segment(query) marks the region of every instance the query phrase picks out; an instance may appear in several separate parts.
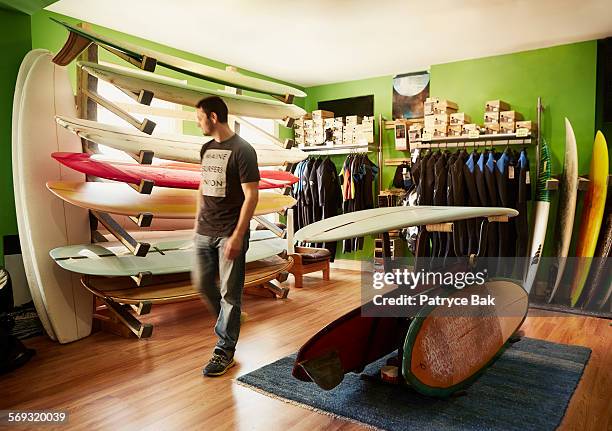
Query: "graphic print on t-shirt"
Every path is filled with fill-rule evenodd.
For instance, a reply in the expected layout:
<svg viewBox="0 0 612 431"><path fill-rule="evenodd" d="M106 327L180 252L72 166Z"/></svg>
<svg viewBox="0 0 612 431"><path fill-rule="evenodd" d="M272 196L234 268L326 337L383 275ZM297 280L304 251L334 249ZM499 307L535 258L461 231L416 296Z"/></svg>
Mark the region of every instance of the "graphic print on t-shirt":
<svg viewBox="0 0 612 431"><path fill-rule="evenodd" d="M206 196L219 197L226 197L226 178L227 166L232 150L208 149L204 154L201 168L202 194Z"/></svg>

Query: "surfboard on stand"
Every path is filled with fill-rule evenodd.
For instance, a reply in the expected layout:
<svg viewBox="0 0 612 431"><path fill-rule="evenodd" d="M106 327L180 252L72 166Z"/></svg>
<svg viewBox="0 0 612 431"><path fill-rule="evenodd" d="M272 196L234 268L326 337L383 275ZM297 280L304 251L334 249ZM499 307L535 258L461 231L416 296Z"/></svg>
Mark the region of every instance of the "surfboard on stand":
<svg viewBox="0 0 612 431"><path fill-rule="evenodd" d="M46 190L45 184L46 180L84 181L83 175L67 168L63 168L48 156L53 151L81 151L81 140L56 125L55 115L76 116L76 108L67 70L52 63L52 54L47 52L40 54L32 64L20 92L21 96L16 117L17 126L13 144L13 170L17 218L24 264L29 285L37 310L48 334L62 343L74 341L89 335L91 331L92 317L92 295L80 286L79 279L55 265L48 255L48 251L55 247L81 243L90 240L88 211L67 204L57 199Z"/></svg>
<svg viewBox="0 0 612 431"><path fill-rule="evenodd" d="M137 130L119 127L93 121L57 116L58 124L85 139L105 146L137 155L141 151L152 151L157 158L200 164L200 151L204 143L209 141L210 137L200 137L188 135L155 134L151 136ZM279 166L288 163L296 163L307 158L307 153L297 149L284 149L272 143L251 143L257 154L259 166Z"/></svg>
<svg viewBox="0 0 612 431"><path fill-rule="evenodd" d="M135 163L128 163L110 160L108 161L92 158L90 154L81 153L57 152L50 155L64 165L81 173L111 180L134 184L140 184L142 180L148 180L153 182L155 186L163 187L189 189L198 189L201 179L200 166L193 164L168 164L146 165ZM299 179L289 172L260 170L261 178L258 189L272 189L290 186Z"/></svg>
<svg viewBox="0 0 612 431"><path fill-rule="evenodd" d="M288 117L297 118L306 114L305 110L293 104L287 104L277 100L259 98L250 96L236 94L221 90L216 90L183 83L154 73L125 68L120 66L103 65L90 62L78 62L77 64L91 75L115 85L125 90L136 92L147 90L153 93L154 97L178 104L193 107L203 98L211 96L221 97L227 105L229 111L232 115L272 119L282 119Z"/></svg>
<svg viewBox="0 0 612 431"><path fill-rule="evenodd" d="M519 284L508 280L490 280L479 286L470 286L461 290L436 287L418 291L413 294L427 293L429 297L463 297L492 295L495 299L495 306L472 305L464 311L462 306L454 306L452 310L446 305L438 306L414 306L415 318L383 317L363 316L361 306L335 320L311 337L299 350L291 374L301 381L314 381L321 389L330 390L342 382L345 373L360 372L370 363L403 347L403 355L400 359L403 378L416 390L428 396L446 397L461 389L478 377L501 353L508 340L521 325L528 311L528 296Z"/></svg>
<svg viewBox="0 0 612 431"><path fill-rule="evenodd" d="M577 266L571 287L571 306L575 307L582 294L589 272L596 247L605 207L607 191L607 184L609 172L607 143L602 133L598 130L594 142L589 175L589 186L584 199L580 229L576 251L576 255L580 261Z"/></svg>
<svg viewBox="0 0 612 431"><path fill-rule="evenodd" d="M529 294L534 284L538 269L542 256L548 222L550 206L550 194L547 188L547 182L551 177L551 165L549 149L545 141L543 139L540 146L539 163L539 173L536 188L536 198L534 223L529 260L526 276L523 284L525 291Z"/></svg>
<svg viewBox="0 0 612 431"><path fill-rule="evenodd" d="M279 96L292 95L296 97L305 97L306 93L301 90L287 85L245 75L233 71L229 71L205 65L122 41L116 40L76 26L51 18L55 22L60 24L70 31L70 37L65 46L56 56L53 60L58 64L66 66L74 58L87 46L79 41L79 37L103 46L112 48L119 51L134 60L141 63L145 58L155 59L158 64L173 70L198 78L224 85Z"/></svg>
<svg viewBox="0 0 612 431"><path fill-rule="evenodd" d="M15 193L15 203L17 216L22 214L22 185L20 181L18 167L22 156L19 150L19 119L21 104L21 98L25 82L28 74L33 65L38 58L47 54L48 51L40 49L30 51L26 54L21 63L15 85L15 88L12 113L12 150L13 181ZM42 292L38 287L33 264L27 260L24 250L24 266L31 296L39 318L45 331L51 339L56 340L57 339L46 310L44 296ZM17 220L20 233L20 241L27 241L28 232L25 226L24 220L18 216Z"/></svg>
<svg viewBox="0 0 612 431"><path fill-rule="evenodd" d="M601 309L608 301L612 292L612 265L608 262L612 248L612 212L608 212L604 231L600 235L598 247L595 254L597 263L591 270L587 283L588 289L584 303L583 308L588 309Z"/></svg>
<svg viewBox="0 0 612 431"><path fill-rule="evenodd" d="M120 183L64 181L49 181L46 186L52 193L64 201L81 208L110 213L131 216L137 216L144 213L149 213L158 218L181 219L195 219L196 206L197 190L178 189L159 187L154 187L151 193L147 195L138 193L126 184ZM259 199L254 215L262 215L280 211L293 206L296 202L293 197L274 192L259 192Z"/></svg>
<svg viewBox="0 0 612 431"><path fill-rule="evenodd" d="M160 275L190 272L194 266L193 230L172 235L161 234L158 239L152 237L148 240L151 245L149 253L143 257L134 256L125 246L118 242L106 242L94 244L86 244L60 247L52 250L48 253L60 267L69 271L81 274L112 277L127 276L136 276L142 273L149 273L153 275ZM287 249L287 240L278 237L270 231L251 231L250 235L249 248L246 255L246 262L250 262L271 257L279 254Z"/></svg>
<svg viewBox="0 0 612 431"><path fill-rule="evenodd" d="M550 283L553 287L548 302L552 302L561 281L567 261L568 253L571 241L574 221L578 188L578 161L576 139L570 121L565 117L565 125L566 133L564 167L560 183L560 198L558 212L556 235L556 241L554 254L556 261L551 268L551 278Z"/></svg>
<svg viewBox="0 0 612 431"><path fill-rule="evenodd" d="M396 207L377 208L357 211L328 218L308 225L296 232L294 237L296 241L316 242L330 242L354 237L381 233L412 226L431 224L481 217L503 216L512 217L518 216L518 211L509 208L493 207L428 206L419 206L413 207L400 206Z"/></svg>

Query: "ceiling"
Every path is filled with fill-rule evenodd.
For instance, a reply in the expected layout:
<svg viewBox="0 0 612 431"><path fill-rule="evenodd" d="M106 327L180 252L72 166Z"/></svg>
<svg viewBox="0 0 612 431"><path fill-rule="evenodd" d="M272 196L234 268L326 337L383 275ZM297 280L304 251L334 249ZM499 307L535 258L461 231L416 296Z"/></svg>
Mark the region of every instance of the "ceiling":
<svg viewBox="0 0 612 431"><path fill-rule="evenodd" d="M432 0L427 1L393 0L221 0L104 0L61 0L46 9L187 51L302 86L309 86L423 70L434 64L520 51L612 36L612 6L610 0Z"/></svg>

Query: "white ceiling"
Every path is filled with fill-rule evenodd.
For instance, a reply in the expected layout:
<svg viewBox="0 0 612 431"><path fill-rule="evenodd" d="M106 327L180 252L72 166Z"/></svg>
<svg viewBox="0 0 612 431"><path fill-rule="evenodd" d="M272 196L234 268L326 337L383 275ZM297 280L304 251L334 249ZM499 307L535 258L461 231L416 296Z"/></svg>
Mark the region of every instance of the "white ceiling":
<svg viewBox="0 0 612 431"><path fill-rule="evenodd" d="M423 70L434 64L519 51L612 36L612 0L606 0L361 0L113 0L61 0L46 9L177 48L303 86L308 86Z"/></svg>

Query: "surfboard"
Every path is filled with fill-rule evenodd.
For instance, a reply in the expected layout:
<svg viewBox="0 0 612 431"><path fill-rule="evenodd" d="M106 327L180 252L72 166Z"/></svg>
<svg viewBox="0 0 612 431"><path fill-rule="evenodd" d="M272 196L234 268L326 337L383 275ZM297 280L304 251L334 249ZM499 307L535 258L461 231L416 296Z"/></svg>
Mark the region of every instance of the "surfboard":
<svg viewBox="0 0 612 431"><path fill-rule="evenodd" d="M15 198L16 214L22 214L21 185L19 179L17 167L21 157L18 150L19 144L19 118L21 103L21 97L25 81L30 70L37 59L49 52L42 49L36 49L31 51L26 54L21 63L18 73L15 85L12 114L12 153L13 181L15 193ZM24 268L28 282L32 300L42 325L45 331L51 339L57 340L47 312L43 295L36 283L36 276L32 264L26 261L26 257L24 254ZM20 238L27 235L22 219L17 217L19 230L21 233Z"/></svg>
<svg viewBox="0 0 612 431"><path fill-rule="evenodd" d="M409 324L407 319L383 317L363 317L361 307L357 307L348 313L333 321L310 338L299 350L292 371L292 375L299 380L308 382L313 380L321 389L329 390L340 384L346 373L362 371L366 365L398 349L401 345Z"/></svg>
<svg viewBox="0 0 612 431"><path fill-rule="evenodd" d="M197 190L177 189L158 187L154 187L150 195L141 194L132 189L128 184L116 183L65 181L49 181L46 186L51 192L64 201L81 208L121 215L136 216L145 213L149 213L158 218L183 219L195 219L196 206ZM259 199L254 215L262 215L280 211L292 206L297 202L292 197L273 192L259 192Z"/></svg>
<svg viewBox="0 0 612 431"><path fill-rule="evenodd" d="M184 280L173 283L168 283L157 285L135 287L131 279L99 277L94 277L82 284L97 297L110 299L116 302L124 304L139 304L146 301L152 304L161 304L196 299L200 297L199 293L194 287L189 280ZM245 274L245 287L256 286L275 279L283 272L288 271L293 264L292 258L284 259L275 256L270 258L254 261L247 264Z"/></svg>
<svg viewBox="0 0 612 431"><path fill-rule="evenodd" d="M404 207L406 206L368 209L354 212L328 218L308 225L296 232L294 237L296 241L315 242L328 242L385 232L406 227L445 222L480 217L505 216L512 217L518 215L518 211L509 208L491 207L428 206Z"/></svg>
<svg viewBox="0 0 612 431"><path fill-rule="evenodd" d="M571 287L570 299L572 308L576 305L583 291L590 268L601 226L606 201L608 174L609 176L608 151L606 140L602 133L598 131L595 137L589 175L589 187L584 198L582 215L576 251L576 256L581 258L576 269Z"/></svg>
<svg viewBox="0 0 612 431"><path fill-rule="evenodd" d="M428 396L447 397L472 382L498 357L506 343L522 324L528 312L528 295L519 284L506 280L491 280L480 286L471 286L461 290L447 289L448 296L455 298L467 298L470 305L463 305L450 307L446 305L428 306L422 308L412 322L405 339L402 366L403 376L412 388ZM474 305L470 299L472 295L477 295L481 298L485 298L489 295L495 299L495 305Z"/></svg>
<svg viewBox="0 0 612 431"><path fill-rule="evenodd" d="M194 267L193 230L172 235L161 234L159 239L150 238L151 249L146 257L135 257L128 249L118 242L114 242L68 246L53 249L49 253L52 259L63 269L80 274L111 277L128 276L136 276L140 273L149 273L153 275L159 275L189 272ZM287 240L278 237L270 231L252 231L246 258L246 262L252 262L280 254L287 249Z"/></svg>
<svg viewBox="0 0 612 431"><path fill-rule="evenodd" d="M551 166L549 150L546 143L543 139L540 146L539 163L539 171L536 189L536 198L534 224L529 261L526 275L523 286L529 294L534 284L541 258L547 229L550 206L550 197L549 192L546 187L547 182L551 177Z"/></svg>
<svg viewBox="0 0 612 431"><path fill-rule="evenodd" d="M148 180L153 182L155 186L186 189L198 189L201 179L200 166L193 164L144 165L136 163L128 163L116 161L107 161L92 158L90 154L81 153L55 152L50 155L64 165L81 173L111 180L134 184L140 184L142 180ZM269 189L287 187L297 182L298 178L287 172L260 170L261 179L258 186L259 189Z"/></svg>
<svg viewBox="0 0 612 431"><path fill-rule="evenodd" d="M602 308L608 301L612 292L612 267L608 260L612 247L612 213L608 212L604 233L600 237L600 241L595 254L597 263L592 269L587 282L588 292L583 308L589 309Z"/></svg>
<svg viewBox="0 0 612 431"><path fill-rule="evenodd" d="M80 137L98 144L137 155L141 151L152 151L157 158L200 164L200 151L204 143L211 139L207 137L199 137L188 135L155 134L151 136L137 130L119 127L87 120L57 116L57 123L76 134ZM257 153L259 166L279 166L288 163L296 163L307 158L307 153L297 149L285 149L271 143L255 143L251 144Z"/></svg>
<svg viewBox="0 0 612 431"><path fill-rule="evenodd" d="M474 305L448 306L414 306L415 318L383 317L362 316L362 307L357 308L335 320L318 332L301 347L297 355L292 372L293 376L302 381L312 381L325 390L330 390L339 384L347 372L360 372L370 363L403 347L402 371L407 382L420 392L430 396L445 397L467 385L495 360L512 334L520 327L528 311L528 296L520 285L508 280L490 280L479 286L471 286L461 290L435 287L415 292L415 296L425 294L429 297L449 297L470 298L473 294L485 299L490 294L495 300L495 306Z"/></svg>
<svg viewBox="0 0 612 431"><path fill-rule="evenodd" d="M548 302L552 302L562 278L566 264L573 230L578 187L578 161L576 141L572 126L568 119L565 118L566 139L565 148L564 168L560 183L560 197L557 222L555 250L553 255L556 259L551 268L551 283L553 286Z"/></svg>
<svg viewBox="0 0 612 431"><path fill-rule="evenodd" d="M33 63L23 83L17 117L17 130L13 146L13 170L17 218L24 264L31 292L39 313L49 335L64 344L90 335L92 320L92 296L80 286L79 279L55 265L48 255L48 250L59 246L89 241L89 220L87 211L67 204L57 199L46 190L45 183L48 179L73 181L84 180L83 175L69 169L61 167L48 156L52 151L81 151L81 141L76 137L56 125L54 117L58 115L76 116L76 108L67 70L52 63L52 54L48 52L39 55Z"/></svg>
<svg viewBox="0 0 612 431"><path fill-rule="evenodd" d="M259 98L250 96L236 94L220 90L211 89L183 83L163 76L148 72L116 66L105 65L89 62L76 63L91 75L115 85L125 90L137 92L144 90L151 91L157 98L178 104L193 107L203 98L211 96L221 97L227 105L229 111L232 115L272 119L282 119L288 117L297 118L306 114L305 110L293 104L287 104L277 100Z"/></svg>
<svg viewBox="0 0 612 431"><path fill-rule="evenodd" d="M158 64L168 68L194 77L229 86L278 96L291 95L298 97L306 97L306 93L296 88L287 85L245 75L237 72L229 71L205 65L174 56L166 54L123 41L119 41L73 25L51 18L54 21L64 26L71 34L65 46L54 59L57 64L65 66L83 50L86 46L79 44L78 37L84 38L94 43L116 49L138 62L142 62L144 58L155 59Z"/></svg>

